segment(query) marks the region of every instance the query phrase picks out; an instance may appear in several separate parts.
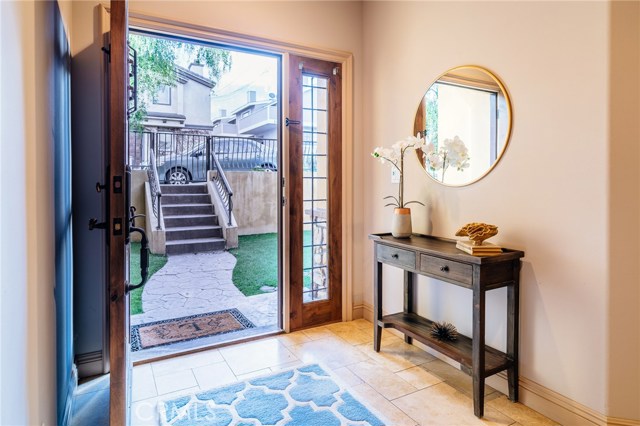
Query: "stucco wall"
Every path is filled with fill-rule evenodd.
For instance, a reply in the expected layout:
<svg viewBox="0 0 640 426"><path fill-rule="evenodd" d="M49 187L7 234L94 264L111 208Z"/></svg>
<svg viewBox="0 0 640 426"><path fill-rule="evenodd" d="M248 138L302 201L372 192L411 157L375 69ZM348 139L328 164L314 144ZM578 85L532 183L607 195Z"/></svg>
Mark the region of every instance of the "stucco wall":
<svg viewBox="0 0 640 426"><path fill-rule="evenodd" d="M183 113L186 117L185 125L189 125L212 126L211 113L211 89L192 80L188 80L184 86L183 99Z"/></svg>
<svg viewBox="0 0 640 426"><path fill-rule="evenodd" d="M277 186L278 177L277 173L257 171L241 172L228 171L226 175L233 192L233 213L238 225L238 235L246 235L278 232L278 211L279 205L278 201Z"/></svg>

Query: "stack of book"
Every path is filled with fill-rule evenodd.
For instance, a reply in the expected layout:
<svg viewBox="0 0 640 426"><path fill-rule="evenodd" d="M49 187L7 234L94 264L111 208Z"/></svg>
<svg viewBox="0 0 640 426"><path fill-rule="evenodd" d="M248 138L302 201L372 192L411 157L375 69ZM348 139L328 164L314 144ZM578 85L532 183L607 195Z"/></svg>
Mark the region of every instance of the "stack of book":
<svg viewBox="0 0 640 426"><path fill-rule="evenodd" d="M473 241L458 241L456 245L457 248L469 254L476 256L489 256L498 254L502 253L502 248L494 244L483 242L482 245L473 245Z"/></svg>

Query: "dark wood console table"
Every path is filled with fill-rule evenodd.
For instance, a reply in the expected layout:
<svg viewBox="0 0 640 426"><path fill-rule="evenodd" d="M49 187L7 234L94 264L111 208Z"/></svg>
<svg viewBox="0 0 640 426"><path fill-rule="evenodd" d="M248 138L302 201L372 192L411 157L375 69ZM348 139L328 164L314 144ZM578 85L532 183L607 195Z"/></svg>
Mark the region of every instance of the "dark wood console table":
<svg viewBox="0 0 640 426"><path fill-rule="evenodd" d="M519 319L519 283L520 259L525 256L523 251L504 249L502 254L484 257L472 256L456 248L456 241L429 236L414 234L411 238L397 239L388 234L373 234L368 237L374 241L374 350L378 352L380 348L382 328L394 328L405 334L405 341L410 343L415 339L460 363L461 369L473 378L474 415L482 418L484 410L484 378L507 369L509 392L509 400L518 401L518 341ZM473 293L473 326L472 338L461 335L454 341L441 341L432 337L430 332L433 321L414 313L413 288L416 273L470 289ZM485 292L507 286L507 341L505 353L485 345ZM382 316L382 269L383 263L404 269L404 307L403 312Z"/></svg>

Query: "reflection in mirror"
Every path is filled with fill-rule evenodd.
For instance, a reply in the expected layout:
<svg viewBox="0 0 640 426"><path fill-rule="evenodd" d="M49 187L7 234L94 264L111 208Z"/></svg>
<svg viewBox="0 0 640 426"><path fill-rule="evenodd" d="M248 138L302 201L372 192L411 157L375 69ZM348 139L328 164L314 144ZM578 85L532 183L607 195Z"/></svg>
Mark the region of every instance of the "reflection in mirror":
<svg viewBox="0 0 640 426"><path fill-rule="evenodd" d="M452 69L443 74L430 86L419 105L414 124L414 134L420 133L427 138L428 145L424 151L417 151L420 162L431 177L438 182L452 186L464 186L479 180L489 172L499 160L506 147L510 135L511 121L511 108L507 92L498 78L487 70L474 66L464 66Z"/></svg>

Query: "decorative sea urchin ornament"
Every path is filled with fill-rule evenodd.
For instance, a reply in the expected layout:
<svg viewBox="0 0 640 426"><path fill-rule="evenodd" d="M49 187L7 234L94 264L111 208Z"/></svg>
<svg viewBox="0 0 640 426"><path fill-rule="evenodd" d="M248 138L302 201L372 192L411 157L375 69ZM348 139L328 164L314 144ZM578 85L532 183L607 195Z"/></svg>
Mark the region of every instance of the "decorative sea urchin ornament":
<svg viewBox="0 0 640 426"><path fill-rule="evenodd" d="M456 328L453 324L446 322L434 322L431 328L431 335L435 338L441 341L452 341L457 339L458 333Z"/></svg>

